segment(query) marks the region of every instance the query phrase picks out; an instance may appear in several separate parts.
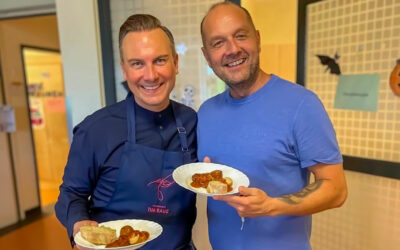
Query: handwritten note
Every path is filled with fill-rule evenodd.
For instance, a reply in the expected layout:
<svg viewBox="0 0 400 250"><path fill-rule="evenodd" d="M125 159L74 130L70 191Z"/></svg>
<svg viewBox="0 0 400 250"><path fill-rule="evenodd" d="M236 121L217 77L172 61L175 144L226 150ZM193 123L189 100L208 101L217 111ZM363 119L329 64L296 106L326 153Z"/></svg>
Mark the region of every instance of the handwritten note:
<svg viewBox="0 0 400 250"><path fill-rule="evenodd" d="M359 110L368 111L377 111L378 105L379 79L380 78L378 74L359 74L355 75L343 75L339 76L336 94L335 99L334 108L339 109Z"/></svg>

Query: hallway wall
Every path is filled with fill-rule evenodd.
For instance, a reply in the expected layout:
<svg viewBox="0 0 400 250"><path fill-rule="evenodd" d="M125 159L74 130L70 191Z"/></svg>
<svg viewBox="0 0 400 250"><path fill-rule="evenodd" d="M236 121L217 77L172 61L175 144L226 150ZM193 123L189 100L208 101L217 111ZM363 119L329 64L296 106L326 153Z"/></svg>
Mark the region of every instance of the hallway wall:
<svg viewBox="0 0 400 250"><path fill-rule="evenodd" d="M93 112L105 105L104 98L102 65L100 37L98 25L97 0L91 0L84 1L76 0L71 0L65 1L61 0L57 0L56 5L60 42L63 63L65 90L66 95L67 107L69 114L69 131L72 132L72 128ZM73 137L70 133L70 142Z"/></svg>

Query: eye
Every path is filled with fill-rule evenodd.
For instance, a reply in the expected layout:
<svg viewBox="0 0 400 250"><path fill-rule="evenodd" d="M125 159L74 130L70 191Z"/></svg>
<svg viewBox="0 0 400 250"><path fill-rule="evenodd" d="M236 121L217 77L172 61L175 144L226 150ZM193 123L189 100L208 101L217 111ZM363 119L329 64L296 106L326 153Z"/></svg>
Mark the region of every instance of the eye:
<svg viewBox="0 0 400 250"><path fill-rule="evenodd" d="M142 62L138 61L131 61L130 63L130 67L137 68L141 67L143 64Z"/></svg>
<svg viewBox="0 0 400 250"><path fill-rule="evenodd" d="M213 48L218 48L222 46L223 45L223 41L221 40L217 40L213 42L212 45Z"/></svg>
<svg viewBox="0 0 400 250"><path fill-rule="evenodd" d="M245 38L247 37L246 34L237 34L236 37L236 39L241 40L247 39Z"/></svg>
<svg viewBox="0 0 400 250"><path fill-rule="evenodd" d="M155 64L160 65L162 65L166 63L167 59L168 58L158 58L155 60Z"/></svg>

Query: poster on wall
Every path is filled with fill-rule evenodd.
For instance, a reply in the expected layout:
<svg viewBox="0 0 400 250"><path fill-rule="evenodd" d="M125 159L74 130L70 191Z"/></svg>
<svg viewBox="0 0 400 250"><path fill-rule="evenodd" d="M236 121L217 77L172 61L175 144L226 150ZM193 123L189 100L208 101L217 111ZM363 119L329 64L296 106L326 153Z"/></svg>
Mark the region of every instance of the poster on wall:
<svg viewBox="0 0 400 250"><path fill-rule="evenodd" d="M357 110L366 111L377 111L378 103L379 82L379 78L380 78L378 74L356 74L352 75L340 75L339 78L335 97L334 108L339 109Z"/></svg>
<svg viewBox="0 0 400 250"><path fill-rule="evenodd" d="M9 132L7 133L15 132L16 130L16 125L15 120L14 109L13 107L6 105L2 105L4 106L0 106L0 132Z"/></svg>
<svg viewBox="0 0 400 250"><path fill-rule="evenodd" d="M33 129L43 129L45 125L44 123L45 123L43 107L43 103L41 99L39 98L32 97L29 99L30 107L30 112L31 124Z"/></svg>
<svg viewBox="0 0 400 250"><path fill-rule="evenodd" d="M45 99L45 103L47 112L52 113L65 113L66 109L65 105L65 101L64 97L49 97Z"/></svg>

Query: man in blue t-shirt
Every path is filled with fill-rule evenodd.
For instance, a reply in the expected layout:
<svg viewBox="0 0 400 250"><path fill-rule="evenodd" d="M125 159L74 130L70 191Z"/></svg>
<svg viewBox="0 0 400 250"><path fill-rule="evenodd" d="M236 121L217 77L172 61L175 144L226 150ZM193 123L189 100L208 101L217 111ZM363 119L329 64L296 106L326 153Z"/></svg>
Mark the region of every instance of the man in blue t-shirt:
<svg viewBox="0 0 400 250"><path fill-rule="evenodd" d="M266 73L259 68L260 37L247 10L230 2L223 2L212 6L201 23L201 31L203 42L203 53L209 65L214 71L229 87L227 91L208 100L201 107L198 114L198 158L231 166L245 173L250 178L250 187L239 187L239 195L216 196L208 200L208 218L210 242L214 250L223 249L291 249L295 250L310 249L311 214L341 206L346 199L347 191L341 156L332 124L322 104L316 95L303 87ZM241 230L242 222L240 217L246 219ZM315 176L310 182L310 173Z"/></svg>

